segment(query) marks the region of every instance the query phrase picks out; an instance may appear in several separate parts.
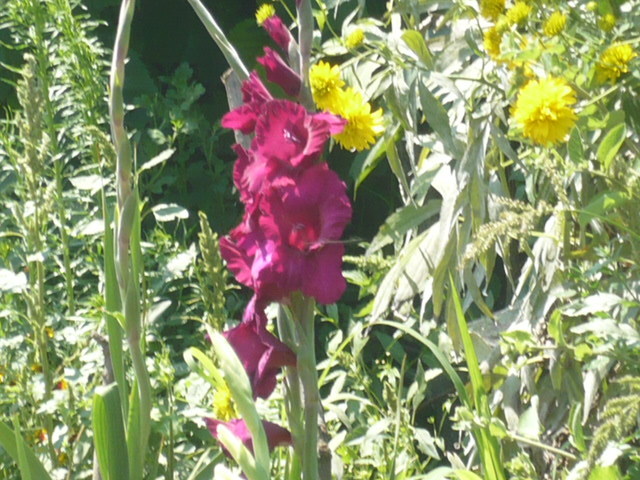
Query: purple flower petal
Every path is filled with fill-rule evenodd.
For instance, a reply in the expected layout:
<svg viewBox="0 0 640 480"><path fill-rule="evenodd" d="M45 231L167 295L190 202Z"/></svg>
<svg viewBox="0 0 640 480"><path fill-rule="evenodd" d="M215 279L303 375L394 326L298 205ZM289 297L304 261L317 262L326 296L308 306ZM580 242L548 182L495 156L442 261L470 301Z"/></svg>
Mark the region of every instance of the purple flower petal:
<svg viewBox="0 0 640 480"><path fill-rule="evenodd" d="M268 80L277 84L290 96L297 96L301 88L301 79L299 75L290 68L282 58L273 50L268 47L264 48L265 55L256 60L264 66Z"/></svg>

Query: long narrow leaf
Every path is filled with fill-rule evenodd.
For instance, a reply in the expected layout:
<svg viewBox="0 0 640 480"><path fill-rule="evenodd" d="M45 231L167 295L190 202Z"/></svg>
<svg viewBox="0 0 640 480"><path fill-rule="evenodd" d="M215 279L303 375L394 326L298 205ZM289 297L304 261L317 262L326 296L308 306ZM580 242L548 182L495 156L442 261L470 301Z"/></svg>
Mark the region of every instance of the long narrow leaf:
<svg viewBox="0 0 640 480"><path fill-rule="evenodd" d="M249 379L241 362L233 349L219 332L210 331L211 341L217 356L238 411L245 421L253 440L253 446L256 462L256 479L265 480L269 478L268 472L270 461L267 439L262 422L257 412Z"/></svg>
<svg viewBox="0 0 640 480"><path fill-rule="evenodd" d="M92 421L94 433L94 442L101 474L103 480L129 480L128 458L120 398L117 385L114 383L108 386L98 388L94 397L93 404Z"/></svg>
<svg viewBox="0 0 640 480"><path fill-rule="evenodd" d="M236 50L227 38L213 17L200 0L188 0L194 10L212 38L220 49L228 63L241 80L248 79L249 73Z"/></svg>
<svg viewBox="0 0 640 480"><path fill-rule="evenodd" d="M48 480L51 478L32 450L26 446L23 439L4 423L0 421L0 446L18 463L19 448L21 448L30 470L37 479Z"/></svg>

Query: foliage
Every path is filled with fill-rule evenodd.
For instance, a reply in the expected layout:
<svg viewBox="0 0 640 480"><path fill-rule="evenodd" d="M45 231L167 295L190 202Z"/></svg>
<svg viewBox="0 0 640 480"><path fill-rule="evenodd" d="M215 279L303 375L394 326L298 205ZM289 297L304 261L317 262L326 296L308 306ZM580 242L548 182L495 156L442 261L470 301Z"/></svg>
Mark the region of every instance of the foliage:
<svg viewBox="0 0 640 480"><path fill-rule="evenodd" d="M637 0L589 2L395 1L316 0L312 64L327 63L373 112L383 111L384 133L369 150L353 153L335 143L329 161L347 182L354 202L353 224L347 232L344 276L351 283L341 302L317 308L316 347L324 420L320 445L331 453L334 478L634 479L640 471L638 412L640 221L637 214L640 140L639 70L640 6ZM115 206L115 154L109 140L106 103L108 51L97 38L113 40L115 0L80 3L67 0L6 0L0 13L1 100L6 106L0 130L0 306L0 478L18 478L39 462L52 478L93 478L94 454L91 410L114 409L130 400L102 386L112 373L105 321L105 217ZM233 364L216 364L206 326L221 332L238 318L247 293L230 285L217 247L218 235L238 222L240 211L233 188L230 141L216 123L227 104L212 68L200 56L224 62L195 16L172 32L135 25L125 98L136 163L133 173L140 199L141 309L153 404L146 478L222 478L225 458L201 419L212 415L222 369L233 377ZM236 2L223 9L210 1L212 12L246 62L265 43L250 6ZM562 112L567 136L532 123L546 106L522 95L532 80L559 79ZM284 392L278 388L270 399L256 403L254 415L274 421L282 415ZM140 25L150 26L181 5L140 5ZM286 450L273 454L271 477L281 479L288 470ZM295 1L271 2L289 26ZM135 387L127 348L122 353L127 389Z"/></svg>

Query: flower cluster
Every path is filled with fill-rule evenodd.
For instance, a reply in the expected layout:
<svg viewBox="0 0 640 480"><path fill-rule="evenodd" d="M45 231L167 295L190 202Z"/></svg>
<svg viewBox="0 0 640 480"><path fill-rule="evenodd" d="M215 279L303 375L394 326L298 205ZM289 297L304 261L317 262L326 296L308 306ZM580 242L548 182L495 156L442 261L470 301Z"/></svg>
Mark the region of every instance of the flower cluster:
<svg viewBox="0 0 640 480"><path fill-rule="evenodd" d="M320 61L310 69L310 82L313 99L319 109L326 110L345 119L346 124L342 132L336 134L335 139L344 149L361 151L370 147L384 130L383 126L382 109L372 111L370 104L365 101L361 93L350 87L343 90L344 82L341 78L339 68Z"/></svg>
<svg viewBox="0 0 640 480"><path fill-rule="evenodd" d="M222 117L222 125L250 136L250 143L234 146L237 157L234 167L233 180L246 211L239 225L220 241L220 251L229 269L240 283L252 289L254 294L239 325L222 333L242 363L250 380L255 398L268 398L275 388L277 375L283 367L296 365L295 353L268 330L265 306L274 301L286 303L293 292L299 291L321 303L332 303L338 300L346 288L346 282L342 274L342 259L344 247L340 240L352 212L344 183L322 160L322 155L330 136L340 134L348 123L345 119L328 113L312 113L293 100L275 98L255 71L242 84L243 104ZM275 50L265 47L265 55L257 60L265 69L267 79L277 85L290 97L299 97L302 87L300 77ZM280 19L267 5L259 10L257 19L287 56L294 40ZM227 428L251 448L251 439L243 419L226 421L208 419L207 424L217 439L221 425ZM291 442L291 435L284 428L264 422L270 448Z"/></svg>

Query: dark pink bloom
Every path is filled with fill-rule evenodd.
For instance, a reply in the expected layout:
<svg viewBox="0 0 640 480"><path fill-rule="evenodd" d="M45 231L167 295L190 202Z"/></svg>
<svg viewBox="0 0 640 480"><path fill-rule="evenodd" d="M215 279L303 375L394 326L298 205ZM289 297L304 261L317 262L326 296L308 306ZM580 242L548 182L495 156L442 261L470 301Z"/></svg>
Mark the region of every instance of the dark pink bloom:
<svg viewBox="0 0 640 480"><path fill-rule="evenodd" d="M240 439L247 449L253 452L253 444L251 434L244 420L240 419L236 419L225 422L216 419L206 418L205 421L212 435L218 440L218 428L221 426L228 428L234 435ZM279 446L291 445L292 439L290 432L284 428L276 424L267 421L263 421L263 426L265 430L270 451ZM223 447L225 454L229 455L229 452Z"/></svg>
<svg viewBox="0 0 640 480"><path fill-rule="evenodd" d="M294 184L279 188L273 188L266 192L260 204L262 213L258 218L259 225L266 238L275 240L280 247L279 256L272 259L282 262L283 267L276 269L291 283L304 293L315 298L319 303L332 303L338 300L347 286L341 270L344 247L339 241L345 228L351 217L351 206L346 193L346 186L326 164L318 164L302 172Z"/></svg>
<svg viewBox="0 0 640 480"><path fill-rule="evenodd" d="M318 159L322 153L331 131L330 123L307 112L305 108L298 104L287 100L275 100L265 105L264 110L256 125L255 131L256 135L252 149L256 151L256 156L266 159L272 159L295 167L308 166Z"/></svg>
<svg viewBox="0 0 640 480"><path fill-rule="evenodd" d="M264 21L262 25L273 40L282 48L284 52L288 52L289 45L293 38L289 30L277 15L273 15Z"/></svg>
<svg viewBox="0 0 640 480"><path fill-rule="evenodd" d="M248 375L252 385L254 397L267 398L273 391L276 385L276 377L282 367L296 365L296 356L286 345L266 329L267 319L259 300L255 297L247 308L244 320L237 326L223 333L223 335L231 345L241 361Z"/></svg>
<svg viewBox="0 0 640 480"><path fill-rule="evenodd" d="M290 96L297 96L301 88L301 79L299 75L290 68L282 58L273 50L268 47L264 48L265 55L257 59L259 63L264 66L268 80L277 84Z"/></svg>
<svg viewBox="0 0 640 480"><path fill-rule="evenodd" d="M256 72L252 72L247 80L244 81L241 88L243 96L243 105L229 112L223 116L221 123L223 127L238 130L245 134L253 133L255 125L265 103L274 100L260 79Z"/></svg>

